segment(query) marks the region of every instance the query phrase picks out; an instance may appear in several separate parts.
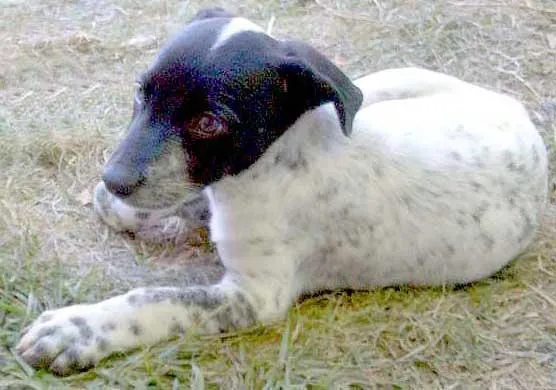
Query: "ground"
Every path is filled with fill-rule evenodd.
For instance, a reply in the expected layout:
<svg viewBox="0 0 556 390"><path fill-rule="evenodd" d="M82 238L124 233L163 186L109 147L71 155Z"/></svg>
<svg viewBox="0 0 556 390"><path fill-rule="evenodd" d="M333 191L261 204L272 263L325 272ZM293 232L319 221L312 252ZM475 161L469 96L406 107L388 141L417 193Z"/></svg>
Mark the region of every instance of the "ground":
<svg viewBox="0 0 556 390"><path fill-rule="evenodd" d="M212 281L221 275L202 230L175 235L182 227L176 223L160 233L138 237L113 233L92 213L91 194L105 160L125 130L131 111L134 81L166 39L179 29L199 8L211 5L226 5L226 1L128 0L0 0L0 261L0 388L274 388L523 389L556 389L556 207L551 205L533 248L493 278L467 286L439 288L390 288L367 292L334 292L301 300L281 323L218 337L188 337L106 360L93 370L61 379L44 371L34 372L12 353L21 330L43 310L80 302L92 302L141 285L162 285ZM226 7L265 26L274 19L273 34L295 36L313 43L353 77L388 67L415 65L445 72L517 97L525 103L551 151L554 143L556 99L556 5L553 0L238 0Z"/></svg>

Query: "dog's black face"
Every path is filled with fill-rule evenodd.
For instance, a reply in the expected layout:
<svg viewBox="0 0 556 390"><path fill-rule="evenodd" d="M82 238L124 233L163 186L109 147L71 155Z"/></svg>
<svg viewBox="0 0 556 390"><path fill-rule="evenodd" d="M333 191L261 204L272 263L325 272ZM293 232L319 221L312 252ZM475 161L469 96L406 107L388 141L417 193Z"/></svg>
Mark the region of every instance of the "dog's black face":
<svg viewBox="0 0 556 390"><path fill-rule="evenodd" d="M131 204L143 207L166 207L184 198L186 190L211 184L226 175L238 174L255 162L276 139L282 134L305 112L326 102L334 102L345 134L350 134L352 120L361 103L361 93L338 68L312 48L302 43L278 41L270 37L253 24L244 19L231 17L224 10L202 10L185 29L162 49L154 63L139 81L133 116L127 136L108 162L103 177L108 189Z"/></svg>

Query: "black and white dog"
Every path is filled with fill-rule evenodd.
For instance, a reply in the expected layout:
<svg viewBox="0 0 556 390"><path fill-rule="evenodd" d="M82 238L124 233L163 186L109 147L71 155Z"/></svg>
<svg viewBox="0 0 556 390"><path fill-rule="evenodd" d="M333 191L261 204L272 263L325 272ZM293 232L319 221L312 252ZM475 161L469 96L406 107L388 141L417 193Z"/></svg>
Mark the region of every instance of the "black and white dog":
<svg viewBox="0 0 556 390"><path fill-rule="evenodd" d="M335 65L306 44L274 39L252 23L219 9L203 11L164 47L140 81L128 134L108 163L96 192L95 207L106 222L118 229L138 229L185 207L199 208L200 194L210 206L210 233L227 272L219 283L208 286L140 288L95 304L76 305L42 313L22 338L16 349L28 364L62 373L89 367L112 353L162 341L189 330L214 333L280 320L299 295L326 289L362 289L399 284L434 285L470 282L493 274L530 245L545 206L547 190L547 156L542 141L522 105L514 99L435 72L412 68L382 71L352 82Z"/></svg>

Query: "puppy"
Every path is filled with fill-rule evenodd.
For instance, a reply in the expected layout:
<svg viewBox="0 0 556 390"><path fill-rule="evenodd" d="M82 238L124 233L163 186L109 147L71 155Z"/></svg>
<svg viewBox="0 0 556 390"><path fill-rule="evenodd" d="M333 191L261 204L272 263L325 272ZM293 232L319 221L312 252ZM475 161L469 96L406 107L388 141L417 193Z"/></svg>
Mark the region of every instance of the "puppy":
<svg viewBox="0 0 556 390"><path fill-rule="evenodd" d="M165 340L191 330L206 333L218 333L279 320L300 295L326 289L365 289L398 284L439 285L470 282L493 274L527 248L534 237L547 197L547 155L542 141L522 105L511 98L438 73L413 68L386 70L353 82L321 54L304 43L274 39L252 23L217 9L203 11L163 48L138 84L133 117L126 137L109 160L95 195L95 208L107 223L119 229L137 229L182 210L186 215L208 217L203 202L210 207L210 233L227 273L219 283L208 286L140 288L98 303L71 306L43 313L23 336L16 349L31 366L46 367L61 374L89 367L110 354Z"/></svg>

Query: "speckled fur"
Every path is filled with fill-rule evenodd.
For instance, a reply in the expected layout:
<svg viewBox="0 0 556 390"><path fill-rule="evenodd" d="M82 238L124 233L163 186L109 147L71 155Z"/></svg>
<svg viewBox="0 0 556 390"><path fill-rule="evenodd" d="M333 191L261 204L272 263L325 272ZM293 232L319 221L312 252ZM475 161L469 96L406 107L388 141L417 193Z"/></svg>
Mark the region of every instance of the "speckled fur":
<svg viewBox="0 0 556 390"><path fill-rule="evenodd" d="M356 117L353 136L347 139L341 135L334 110L328 105L306 114L255 165L238 177L228 177L207 189L212 211L211 233L226 267L240 273L281 274L291 301L301 293L336 288L364 288L397 284L430 285L471 282L494 273L527 248L533 238L546 201L547 167L545 147L522 105L511 98L473 86L447 76L419 69L399 69L376 73L356 82L365 94L365 106ZM396 83L400 83L402 99L377 100L397 91ZM380 84L392 80L392 88Z"/></svg>
<svg viewBox="0 0 556 390"><path fill-rule="evenodd" d="M62 373L88 367L112 353L158 342L193 329L210 334L280 320L300 294L340 288L363 289L397 284L434 285L470 282L493 274L527 248L534 236L546 202L547 182L547 161L545 147L522 105L513 99L440 74L410 67L375 73L356 82L364 94L364 104L355 119L352 137L344 137L332 103L307 112L249 168L238 175L225 177L204 190L211 212L210 231L227 272L220 284L209 286L194 286L184 289L166 287L139 289L92 305L77 305L43 313L21 340L17 349L27 363ZM101 184L97 189L96 209L112 226L134 228L153 218L153 214L145 215L106 193ZM195 203L196 211L203 210L202 203ZM152 188L152 195L163 189Z"/></svg>

